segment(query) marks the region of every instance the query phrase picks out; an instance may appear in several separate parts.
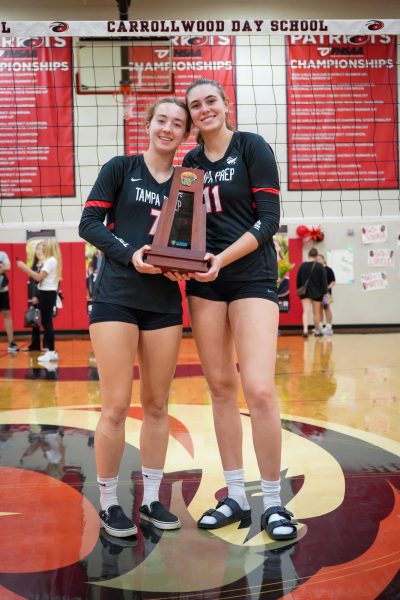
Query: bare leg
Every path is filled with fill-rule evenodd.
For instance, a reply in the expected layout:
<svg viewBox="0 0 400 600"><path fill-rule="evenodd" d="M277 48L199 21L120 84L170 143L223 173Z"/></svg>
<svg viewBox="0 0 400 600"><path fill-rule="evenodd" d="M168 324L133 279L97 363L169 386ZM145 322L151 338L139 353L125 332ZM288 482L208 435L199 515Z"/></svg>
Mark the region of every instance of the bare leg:
<svg viewBox="0 0 400 600"><path fill-rule="evenodd" d="M145 467L153 469L163 469L166 455L169 435L168 408L169 388L175 372L181 338L182 326L173 326L165 328L140 332L139 347L139 361L141 381L140 394L144 415L140 438L140 444L142 463Z"/></svg>
<svg viewBox="0 0 400 600"><path fill-rule="evenodd" d="M212 398L214 425L225 478L228 488L229 502L235 501L242 511L243 516L249 508L246 496L243 468L242 441L243 433L237 399L239 383L232 335L229 323L227 303L211 301L196 297L189 297L189 304L192 327L199 355ZM234 513L229 505L224 504L217 509L219 517L204 515L200 518L199 526L207 528L226 525ZM235 515L234 519L239 520Z"/></svg>
<svg viewBox="0 0 400 600"><path fill-rule="evenodd" d="M308 333L309 321L309 314L311 311L311 307L312 303L311 299L307 298L305 298L301 300L302 304L302 316L303 330L303 334Z"/></svg>
<svg viewBox="0 0 400 600"><path fill-rule="evenodd" d="M280 479L281 445L281 425L274 380L275 374L276 350L279 313L278 306L273 302L258 298L247 298L232 302L229 306L229 313L231 325L239 360L240 372L244 393L250 412L255 453L262 478L271 481Z"/></svg>
<svg viewBox="0 0 400 600"><path fill-rule="evenodd" d="M271 514L265 513L266 527L274 522L280 522L281 515L275 512L275 507L280 505L281 425L275 387L275 372L277 337L279 310L277 304L267 300L256 298L247 298L232 302L229 307L229 313L232 330L239 359L241 378L245 397L250 411L254 448L262 479L261 484L263 494L264 510L271 510ZM277 536L294 535L295 526L281 526L277 523L273 530L273 535Z"/></svg>
<svg viewBox="0 0 400 600"><path fill-rule="evenodd" d="M11 311L9 310L2 311L2 312L7 339L9 344L14 341L13 321L12 320Z"/></svg>
<svg viewBox="0 0 400 600"><path fill-rule="evenodd" d="M228 319L228 308L226 303L206 300L198 297L190 296L188 300L192 327L197 348L205 376L211 393L215 430L223 467L225 471L241 469L243 465L242 450L242 426L237 402L238 390L238 377L231 331Z"/></svg>
<svg viewBox="0 0 400 600"><path fill-rule="evenodd" d="M133 373L133 365L138 342L138 329L136 325L119 322L103 322L90 325L90 334L99 372L102 403L101 415L95 434L95 450L97 470L98 475L103 478L114 478L118 473L125 442L125 420L131 400Z"/></svg>
<svg viewBox="0 0 400 600"><path fill-rule="evenodd" d="M328 304L325 309L325 313L326 321L327 324L332 325L333 319L333 317L331 309L329 304Z"/></svg>
<svg viewBox="0 0 400 600"><path fill-rule="evenodd" d="M316 331L320 332L322 323L322 301L314 301L313 299L312 304L313 312L313 316L315 328Z"/></svg>

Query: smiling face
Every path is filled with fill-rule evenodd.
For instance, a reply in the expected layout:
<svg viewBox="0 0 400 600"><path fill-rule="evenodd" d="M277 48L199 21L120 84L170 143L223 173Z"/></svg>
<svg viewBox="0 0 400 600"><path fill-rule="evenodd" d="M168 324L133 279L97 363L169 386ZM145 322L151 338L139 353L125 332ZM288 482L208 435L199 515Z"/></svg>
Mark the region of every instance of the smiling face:
<svg viewBox="0 0 400 600"><path fill-rule="evenodd" d="M187 103L194 126L198 128L204 137L204 135L218 131L226 127L226 119L228 111L228 100L223 98L217 87L211 84L202 84L194 87L187 93Z"/></svg>
<svg viewBox="0 0 400 600"><path fill-rule="evenodd" d="M158 151L165 152L175 152L180 143L182 143L187 136L188 124L188 116L184 108L174 103L166 102L161 102L155 108L154 113L146 124L146 128L149 134L150 140L150 147Z"/></svg>

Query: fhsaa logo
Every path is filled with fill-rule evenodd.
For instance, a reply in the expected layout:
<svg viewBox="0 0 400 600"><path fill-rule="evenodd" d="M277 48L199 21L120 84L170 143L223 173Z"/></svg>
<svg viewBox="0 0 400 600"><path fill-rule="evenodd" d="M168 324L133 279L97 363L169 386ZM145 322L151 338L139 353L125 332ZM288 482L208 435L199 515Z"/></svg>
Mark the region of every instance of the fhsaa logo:
<svg viewBox="0 0 400 600"><path fill-rule="evenodd" d="M226 160L227 164L231 165L235 165L237 160L237 157L228 157Z"/></svg>

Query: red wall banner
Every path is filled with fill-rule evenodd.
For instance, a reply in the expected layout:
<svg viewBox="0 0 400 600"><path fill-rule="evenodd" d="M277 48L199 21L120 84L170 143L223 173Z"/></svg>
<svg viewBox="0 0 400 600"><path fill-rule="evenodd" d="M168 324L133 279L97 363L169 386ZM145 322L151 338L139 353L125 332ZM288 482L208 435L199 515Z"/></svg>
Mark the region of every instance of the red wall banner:
<svg viewBox="0 0 400 600"><path fill-rule="evenodd" d="M67 38L4 38L0 39L0 197L13 198L29 198L63 196L75 196L73 137L72 62L72 51L71 40Z"/></svg>
<svg viewBox="0 0 400 600"><path fill-rule="evenodd" d="M289 164L289 190L370 189L392 189L399 187L398 158L396 58L396 37L387 35L365 36L361 35L299 36L289 36L287 43L288 152Z"/></svg>
<svg viewBox="0 0 400 600"><path fill-rule="evenodd" d="M186 89L194 80L204 77L216 80L222 85L230 101L229 120L232 126L236 126L236 103L235 84L234 51L234 38L229 36L181 36L173 39L172 57L161 47L157 50L147 46L136 45L129 49L129 61L130 79L134 86L145 83L149 91L139 93L133 98L134 106L131 117L125 120L125 151L127 155L143 153L148 146L148 137L144 129L144 116L146 107L153 102L163 96L174 95L184 99ZM151 92L151 75L158 80L158 85L160 84L162 73L166 73L172 68L173 77L173 91L165 92L159 89ZM181 164L185 154L196 145L193 134L178 150L175 159L176 164Z"/></svg>

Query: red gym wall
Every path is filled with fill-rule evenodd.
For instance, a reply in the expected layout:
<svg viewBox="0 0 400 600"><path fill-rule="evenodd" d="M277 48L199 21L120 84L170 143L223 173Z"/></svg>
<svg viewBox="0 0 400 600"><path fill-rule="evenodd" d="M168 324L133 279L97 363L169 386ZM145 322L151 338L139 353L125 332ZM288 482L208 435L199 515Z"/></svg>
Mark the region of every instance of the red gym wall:
<svg viewBox="0 0 400 600"><path fill-rule="evenodd" d="M88 321L86 305L85 243L78 242L76 243L60 243L63 265L63 278L59 285L64 297L63 309L58 311L58 316L54 320L54 326L56 330L88 330ZM27 277L16 265L17 258L26 261L26 243L18 244L2 244L0 248L8 254L11 264L11 272L8 271L11 308L15 331L24 331L23 322L24 313L27 308Z"/></svg>
<svg viewBox="0 0 400 600"><path fill-rule="evenodd" d="M85 244L81 242L60 243L63 262L63 278L60 285L64 297L62 309L58 311L58 316L54 320L54 326L56 330L71 331L80 331L88 329L88 321L86 299ZM8 254L11 264L11 270L8 275L10 281L9 285L11 308L15 332L24 331L23 321L24 313L27 307L27 276L15 266L17 258L26 261L26 243L17 244L1 244L1 249ZM302 260L302 242L298 239L289 239L289 251L290 261L296 265L290 274L290 311L280 315L280 325L301 325L301 303L296 294L296 271ZM183 324L185 328L190 328L190 322L185 298L183 304Z"/></svg>

